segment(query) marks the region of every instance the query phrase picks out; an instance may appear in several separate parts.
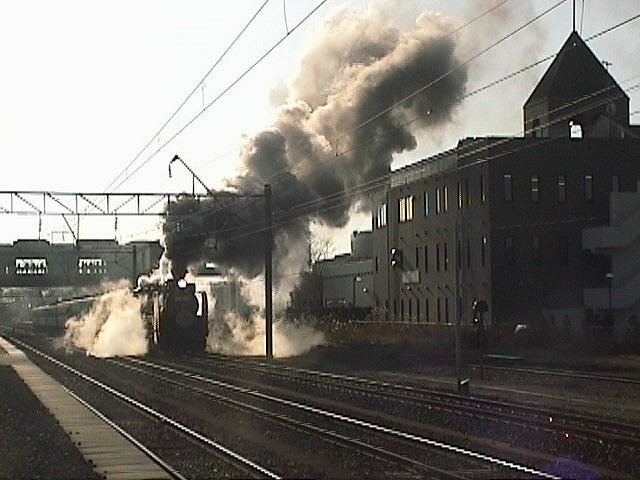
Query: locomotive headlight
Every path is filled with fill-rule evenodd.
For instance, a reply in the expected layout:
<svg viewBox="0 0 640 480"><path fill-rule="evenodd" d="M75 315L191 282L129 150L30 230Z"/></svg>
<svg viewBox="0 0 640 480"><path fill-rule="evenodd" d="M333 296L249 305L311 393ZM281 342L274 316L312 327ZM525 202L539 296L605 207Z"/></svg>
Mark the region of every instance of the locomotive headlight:
<svg viewBox="0 0 640 480"><path fill-rule="evenodd" d="M179 279L177 283L178 287L182 289L186 288L187 284L187 281L184 279Z"/></svg>

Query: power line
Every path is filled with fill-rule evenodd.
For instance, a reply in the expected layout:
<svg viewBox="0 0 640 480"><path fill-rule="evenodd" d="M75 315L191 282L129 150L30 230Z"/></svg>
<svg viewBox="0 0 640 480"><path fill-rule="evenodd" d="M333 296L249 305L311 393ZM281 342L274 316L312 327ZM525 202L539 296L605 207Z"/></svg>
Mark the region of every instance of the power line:
<svg viewBox="0 0 640 480"><path fill-rule="evenodd" d="M538 20L568 0L561 0L554 5L500 39L473 55L469 58L410 94L362 122L338 137L334 138L334 143L338 143L340 139L344 138L385 114L396 108L425 90L468 64L486 53L498 45Z"/></svg>
<svg viewBox="0 0 640 480"><path fill-rule="evenodd" d="M132 172L125 180L134 174L169 143L180 134L208 108L231 88L247 73L253 68L285 39L290 34L294 32L299 26L303 22L325 3L324 1L313 10L298 24L292 30L287 29L287 34L273 47L269 50L253 65L234 82L209 104L181 129L173 136L153 153L150 157L144 161L142 165ZM447 38L462 30L502 6L510 0L502 0L501 2L488 9L452 31L443 38ZM159 135L156 134L136 157L125 169L118 177L124 173L129 167L151 143ZM195 91L202 82L200 82L194 89L190 95ZM337 99L346 93L345 92L333 98ZM125 182L121 182L114 190L118 188ZM178 109L178 110L183 106L187 99ZM161 127L164 128L168 121ZM176 112L169 120L174 117ZM114 181L109 186L116 182Z"/></svg>
<svg viewBox="0 0 640 480"><path fill-rule="evenodd" d="M274 227L281 226L297 218L311 214L335 208L354 197L375 189L384 184L395 172L391 172L354 187L308 201L294 206L291 210L301 210L300 214L291 217L290 210L285 216L281 215L283 221L274 223ZM612 85L604 88L566 104L560 106L548 113L554 113L565 110L569 107L590 98L604 93L616 87ZM200 233L197 235L228 233L237 230L247 229L248 225L242 225L220 230ZM472 150L457 158L461 159L477 153L488 148L487 146L481 146ZM582 112L574 110L566 113L564 117L553 121L555 122L570 119L574 114ZM224 206L214 211L194 212L191 216L202 214L214 214L223 210ZM224 240L230 241L262 231L257 230ZM511 141L511 136L490 145L492 147ZM483 163L491 159L484 159L466 166L465 168L478 163ZM633 92L640 84L636 84L626 89ZM315 206L324 204L324 208L313 210ZM624 81L626 82L638 76L638 74ZM595 105L591 105L583 108L591 109ZM528 133L523 130L518 133ZM542 119L542 115L537 118Z"/></svg>
<svg viewBox="0 0 640 480"><path fill-rule="evenodd" d="M113 188L116 190L143 167L171 142L192 124L213 105L216 103L249 73L267 57L295 31L321 7L329 0L322 0L306 15L285 35L272 46L225 88L199 112L151 154L136 168Z"/></svg>
<svg viewBox="0 0 640 480"><path fill-rule="evenodd" d="M334 198L332 204L326 205L322 208L303 212L295 216L274 215L273 229L283 226L298 218L314 213L318 213L335 208L350 198L367 192L375 189L383 185L396 172L391 172L353 189L348 193L341 192L333 197L339 196L343 198ZM438 174L442 174L452 171L470 167L479 164L488 162L496 158L539 145L539 143L524 146L514 150L503 152L492 157L484 158L463 167L456 166L449 169L438 172ZM457 159L459 160L500 145L514 140L515 137L509 137L478 147L458 156ZM550 112L565 110L568 105L579 103L590 97L600 95L605 91L614 87L607 87L594 93L576 100L570 104L566 104ZM265 228L259 228L248 233L244 233L225 239L225 241L233 241L244 237L262 232ZM577 113L595 107L591 105L580 110L576 110L569 112L563 117L559 119L554 119L553 123L564 120L568 120ZM310 201L305 207L312 207L316 204L321 204L331 200L332 195ZM555 140L555 138L544 138L542 142L549 142ZM630 90L640 87L640 82L630 87ZM603 104L608 103L612 98L608 98L601 103ZM224 230L219 232L213 231L207 234L213 234L225 232ZM540 127L549 126L553 122L548 122ZM518 133L526 133L524 130Z"/></svg>
<svg viewBox="0 0 640 480"><path fill-rule="evenodd" d="M205 80L223 59L244 33L267 4L269 0L265 0L258 9L226 48L196 85L158 130L138 153L116 177L109 184L105 189L106 192L130 167L142 154L160 134L169 123L178 113L191 97L204 82Z"/></svg>
<svg viewBox="0 0 640 480"><path fill-rule="evenodd" d="M558 54L553 54L546 57L520 69L497 79L484 86L477 89L455 100L456 103L461 100L477 94L485 90L517 75L555 57ZM310 207L313 203L320 203L335 200L336 197L344 196L344 200L350 197L349 189L337 193L316 199L294 208ZM385 182L395 172L391 172L354 188L362 189L361 192L356 192L356 194L360 194L373 188L377 188L378 184ZM585 42L595 39L640 17L640 15L637 15L612 26L585 39ZM269 180L274 178L287 169L285 168L269 176ZM633 85L628 91L638 88L638 85ZM640 113L640 111L630 112L630 116ZM406 123L411 123L420 118L416 117ZM357 146L346 152L341 152L344 154L357 149ZM565 109L570 104L566 104L558 109ZM211 213L215 214L222 209L218 209ZM247 228L245 225L234 229ZM338 205L334 205L327 208L334 208ZM600 91L591 95L600 94ZM471 151L469 154L476 153ZM580 101L585 100L582 97ZM506 141L511 140L506 138ZM282 183L282 181L277 183Z"/></svg>
<svg viewBox="0 0 640 480"><path fill-rule="evenodd" d="M354 197L374 190L384 185L397 172L390 172L362 184L340 192L315 199L295 206L294 210L304 210L291 217L291 212L276 214L272 227L276 229L289 223L295 219L335 208L348 201L350 204ZM489 149L511 141L516 137L507 137L466 151L457 157L458 160L463 159ZM438 172L440 175L449 171L467 168L482 163L486 163L496 158L540 145L539 142L485 158L462 167L457 167L444 171ZM609 86L557 108L547 113L553 113L564 110L569 106L574 105L592 97L600 95L615 87ZM252 228L246 224L225 229L198 233L197 236L222 234ZM250 235L255 235L264 231L265 227L261 227L247 231L223 240L227 241L234 241ZM563 118L553 120L554 123L559 121L568 120L577 113L595 107L590 105L580 110L568 111ZM211 215L223 210L224 207L212 211L205 211L195 212L187 216L187 218L205 214ZM640 83L636 83L626 90L631 91L640 87ZM556 140L553 138L544 138L541 143ZM553 122L549 121L539 127L548 126ZM611 97L601 103L609 103ZM521 130L519 134L526 133L525 129ZM630 114L640 113L640 111L635 111ZM314 207L323 205L318 210ZM635 75L626 81L639 76Z"/></svg>
<svg viewBox="0 0 640 480"><path fill-rule="evenodd" d="M476 95L488 89L531 69L544 63L556 57L558 54L554 53L532 63L515 71L501 77L487 84L461 96L451 101L452 105L460 102L468 98ZM636 15L591 36L585 39L585 43L597 38L602 35L610 32L640 17L640 15ZM391 128L404 127L419 120L422 116L417 116L400 124L393 125ZM363 141L358 145L354 145L348 150L340 152L338 156L339 157L356 150L365 143ZM288 165L271 175L267 180L275 178L282 173L288 172ZM633 111L630 115L634 115Z"/></svg>

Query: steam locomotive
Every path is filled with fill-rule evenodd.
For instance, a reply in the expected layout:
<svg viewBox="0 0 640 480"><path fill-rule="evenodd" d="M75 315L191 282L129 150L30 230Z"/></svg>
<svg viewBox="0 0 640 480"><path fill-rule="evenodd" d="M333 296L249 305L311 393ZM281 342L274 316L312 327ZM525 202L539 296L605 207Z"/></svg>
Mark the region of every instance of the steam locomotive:
<svg viewBox="0 0 640 480"><path fill-rule="evenodd" d="M208 300L205 292L196 291L196 284L181 280L169 280L162 284L147 284L133 290L133 295L141 300L141 313L144 321L150 351L159 351L173 353L204 352L208 333ZM73 316L80 317L88 312L100 295L91 295L63 300L32 308L28 323L32 332L50 335L58 335L63 333L66 321Z"/></svg>
<svg viewBox="0 0 640 480"><path fill-rule="evenodd" d="M174 353L195 352L204 352L208 333L208 300L205 292L197 292L195 284L182 279L177 281L169 280L162 285L154 284L139 287L134 291L134 295L142 298L142 314L146 325L151 349Z"/></svg>

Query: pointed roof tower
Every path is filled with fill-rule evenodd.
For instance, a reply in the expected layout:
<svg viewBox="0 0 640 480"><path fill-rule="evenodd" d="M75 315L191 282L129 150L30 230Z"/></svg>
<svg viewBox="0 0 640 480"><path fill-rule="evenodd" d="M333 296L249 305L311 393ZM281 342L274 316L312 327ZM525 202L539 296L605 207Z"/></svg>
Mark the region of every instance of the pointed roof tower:
<svg viewBox="0 0 640 480"><path fill-rule="evenodd" d="M580 126L584 136L588 135L590 130L605 117L614 123L624 128L629 127L629 98L577 33L573 31L565 42L554 60L537 85L524 105L525 136L550 137L570 137L570 123Z"/></svg>

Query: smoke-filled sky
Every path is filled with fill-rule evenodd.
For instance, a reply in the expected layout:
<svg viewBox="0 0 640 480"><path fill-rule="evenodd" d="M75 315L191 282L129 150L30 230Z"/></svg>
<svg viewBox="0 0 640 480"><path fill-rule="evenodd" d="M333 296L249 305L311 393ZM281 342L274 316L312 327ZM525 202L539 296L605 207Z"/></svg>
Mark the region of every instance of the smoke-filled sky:
<svg viewBox="0 0 640 480"><path fill-rule="evenodd" d="M447 37L453 31L501 0L328 1L262 62L118 190L123 191L190 191L191 179L178 164L169 179L166 164L177 152L214 189L230 184L243 191L260 191L266 179L274 184L274 207L281 210L333 194L339 197L350 188L377 177L391 168L454 146L460 137L520 133L522 106L547 64L461 102L455 99L558 50L571 30L571 0L495 49L446 77L413 101L356 130L352 130L394 102L443 74L557 2L553 0L509 0L485 17ZM65 0L57 2L0 0L0 190L103 191L134 157L193 88L263 1L240 0L230 3L149 1L100 3ZM281 1L270 0L240 40L133 167L143 161L232 82L241 73L320 2L312 0L286 2L286 24ZM589 43L598 57L611 63L609 70L624 88L638 81L630 78L640 73L640 21L635 21ZM637 0L577 0L577 28L587 37L640 12ZM82 238L118 237L121 241L160 237L158 219L119 219L117 232L112 218L81 219ZM38 218L0 216L0 242L38 237ZM313 217L317 223L330 227L368 228L370 221L346 208L333 208ZM42 227L42 237L59 242L66 227L61 219L45 218ZM298 222L278 233L294 239L307 233L308 223ZM640 109L637 93L631 92L631 112ZM257 270L249 258L241 268L252 274ZM346 235L335 238L339 250L344 250ZM234 259L234 252L220 252Z"/></svg>

